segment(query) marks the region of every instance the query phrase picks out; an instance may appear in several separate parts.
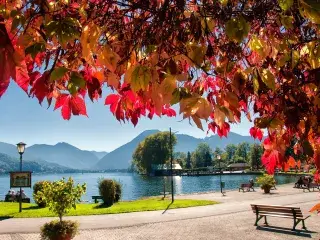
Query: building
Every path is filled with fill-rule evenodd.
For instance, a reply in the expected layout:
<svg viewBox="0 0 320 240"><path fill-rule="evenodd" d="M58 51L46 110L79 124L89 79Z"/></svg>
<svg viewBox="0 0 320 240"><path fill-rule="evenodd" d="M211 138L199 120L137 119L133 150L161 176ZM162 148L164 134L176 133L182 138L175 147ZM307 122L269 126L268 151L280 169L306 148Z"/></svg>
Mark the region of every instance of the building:
<svg viewBox="0 0 320 240"><path fill-rule="evenodd" d="M235 163L228 165L227 169L230 171L243 171L250 168L250 165L246 163Z"/></svg>
<svg viewBox="0 0 320 240"><path fill-rule="evenodd" d="M152 164L151 166L152 170L151 175L155 176L170 175L171 165L170 163L166 164ZM178 163L173 163L172 166L172 168L174 171L175 172L181 171L182 169L181 165Z"/></svg>

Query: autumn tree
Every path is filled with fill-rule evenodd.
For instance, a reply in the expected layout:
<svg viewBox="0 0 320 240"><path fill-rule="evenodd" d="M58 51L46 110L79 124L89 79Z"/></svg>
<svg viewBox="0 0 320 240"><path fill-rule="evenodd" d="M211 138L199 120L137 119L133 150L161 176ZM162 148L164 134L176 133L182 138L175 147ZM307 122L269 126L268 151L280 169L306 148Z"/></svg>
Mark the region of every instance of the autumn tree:
<svg viewBox="0 0 320 240"><path fill-rule="evenodd" d="M170 160L171 155L170 134L169 132L160 132L146 137L143 141L139 143L132 156L134 165L135 165L140 173L145 173L150 174L152 171L152 164L160 164L162 165L168 163ZM171 138L172 144L173 148L177 142L175 135L172 135Z"/></svg>
<svg viewBox="0 0 320 240"><path fill-rule="evenodd" d="M242 0L134 0L113 1L109 0L82 1L16 0L0 0L0 97L5 93L12 79L30 96L37 98L40 104L47 100L48 105L54 105L55 110L60 109L63 119L70 119L72 115L87 115L84 98L88 97L93 101L101 97L104 87L108 86L114 92L106 97L105 102L118 121L131 121L135 126L141 117L177 116L172 106L178 104L182 118L191 120L201 129L205 129L226 137L230 129L229 123L239 123L243 115L255 124L249 132L252 136L261 140L263 135L261 129L266 129L267 136L263 143L265 150L261 160L271 174L277 166L285 170L290 157L284 154L292 139L296 138L295 152L305 154L307 163L313 163L319 168L315 176L318 177L320 166L320 99L319 95L320 45L320 4L314 0L266 0L262 1Z"/></svg>

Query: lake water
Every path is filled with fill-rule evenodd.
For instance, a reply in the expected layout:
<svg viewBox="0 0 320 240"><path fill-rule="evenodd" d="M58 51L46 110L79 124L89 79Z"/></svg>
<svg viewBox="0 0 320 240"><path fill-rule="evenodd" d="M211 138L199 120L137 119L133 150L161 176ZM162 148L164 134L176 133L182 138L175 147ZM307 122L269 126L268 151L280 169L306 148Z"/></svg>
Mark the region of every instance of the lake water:
<svg viewBox="0 0 320 240"><path fill-rule="evenodd" d="M91 201L91 196L98 195L98 186L97 182L100 177L118 180L123 184L123 200L132 200L144 197L160 195L160 193L163 189L164 177L148 177L130 173L86 173L82 174L33 174L32 179L33 183L43 180L58 180L63 177L67 178L71 175L77 183L87 183L87 193L81 198L85 201ZM220 191L219 176L174 176L174 190L175 194L181 194L214 191ZM248 182L250 178L256 179L257 175L248 175L241 174L237 175L223 175L221 180L225 182L225 190L237 189L241 183ZM0 200L4 200L4 196L8 192L10 185L9 174L7 175L0 175ZM293 176L282 176L280 175L275 177L278 184L290 183L296 181L297 177ZM32 189L26 187L24 190L28 197L32 198ZM170 177L168 177L165 184L168 192L171 188Z"/></svg>

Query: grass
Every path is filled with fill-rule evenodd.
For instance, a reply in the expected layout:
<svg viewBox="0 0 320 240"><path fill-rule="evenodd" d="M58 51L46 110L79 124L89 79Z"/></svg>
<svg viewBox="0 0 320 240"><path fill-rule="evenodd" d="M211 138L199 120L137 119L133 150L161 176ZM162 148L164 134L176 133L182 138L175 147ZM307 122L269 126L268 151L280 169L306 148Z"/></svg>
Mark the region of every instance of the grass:
<svg viewBox="0 0 320 240"><path fill-rule="evenodd" d="M125 201L117 203L110 207L105 207L99 204L77 204L76 210L72 209L67 215L68 216L96 215L124 213L145 211L164 210L168 208L171 209L210 205L217 204L215 201L203 200L176 199L170 206L171 200L167 199L163 200L159 198L149 198L147 199L142 199L134 201ZM19 204L17 203L0 202L0 218L10 217L19 218L28 218L51 217L56 216L50 212L48 208L38 208L36 204L31 204L23 203L23 208L21 213L19 213Z"/></svg>

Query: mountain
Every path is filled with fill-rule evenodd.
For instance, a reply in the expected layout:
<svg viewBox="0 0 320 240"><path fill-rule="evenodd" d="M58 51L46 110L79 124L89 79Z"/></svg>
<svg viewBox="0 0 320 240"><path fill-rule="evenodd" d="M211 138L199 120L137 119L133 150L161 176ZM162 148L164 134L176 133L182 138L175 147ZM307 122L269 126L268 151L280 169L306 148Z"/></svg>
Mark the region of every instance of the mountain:
<svg viewBox="0 0 320 240"><path fill-rule="evenodd" d="M100 170L123 169L128 169L130 165L132 159L132 155L138 144L148 136L153 134L159 132L158 130L148 130L143 132L131 141L109 153L98 162L94 168ZM204 142L208 143L211 148L214 149L217 147L224 148L229 144L238 144L243 142L254 143L254 139L249 136L243 136L235 133L229 132L228 138L224 138L220 139L220 137L216 135L211 136L203 139L197 138L184 134L176 134L177 140L177 144L174 150L176 152L190 152L194 151L199 143Z"/></svg>
<svg viewBox="0 0 320 240"><path fill-rule="evenodd" d="M97 163L99 159L96 155L89 151L81 150L67 143L62 142L55 145L37 144L31 146L26 149L26 151L37 159L41 159L49 162L58 164L69 168L80 169L89 169Z"/></svg>
<svg viewBox="0 0 320 240"><path fill-rule="evenodd" d="M160 130L147 130L138 135L138 136L131 141L125 144L120 147L109 153L98 162L94 168L97 169L128 169L130 165L130 163L132 159L132 155L134 151L140 142L144 140L147 136L157 133Z"/></svg>
<svg viewBox="0 0 320 240"><path fill-rule="evenodd" d="M57 164L50 163L43 161L38 162L30 161L23 161L23 168L21 168L25 171L42 172L52 172L61 173L66 172L72 170L65 167L63 167ZM12 157L6 154L0 153L0 173L3 173L13 171L19 171L20 169L20 163L19 159L15 158Z"/></svg>
<svg viewBox="0 0 320 240"><path fill-rule="evenodd" d="M89 151L92 153L100 160L101 159L108 154L108 152L102 151L98 152L100 151Z"/></svg>

